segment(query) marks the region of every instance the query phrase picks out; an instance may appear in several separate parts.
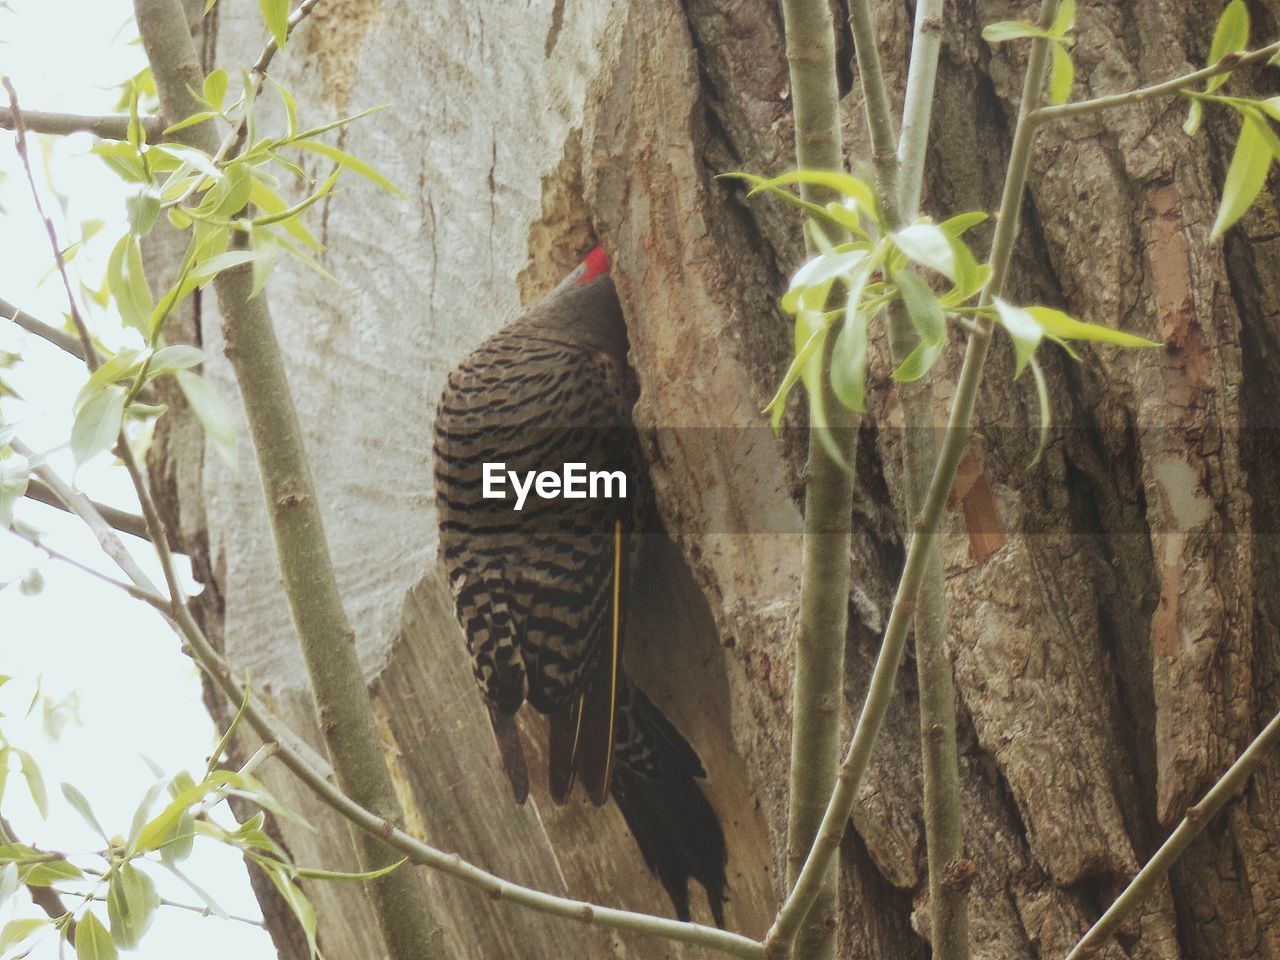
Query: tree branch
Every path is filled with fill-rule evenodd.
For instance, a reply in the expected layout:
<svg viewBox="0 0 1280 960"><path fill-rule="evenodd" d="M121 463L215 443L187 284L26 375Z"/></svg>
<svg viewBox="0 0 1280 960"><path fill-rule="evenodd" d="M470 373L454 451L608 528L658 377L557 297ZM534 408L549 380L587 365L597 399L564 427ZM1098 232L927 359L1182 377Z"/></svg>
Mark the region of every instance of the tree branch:
<svg viewBox="0 0 1280 960"><path fill-rule="evenodd" d="M1082 101L1040 107L1031 116L1032 123L1040 123L1080 115L1134 103L1177 92L1234 69L1264 61L1280 53L1280 40L1251 52L1226 55L1217 63L1193 72L1139 89Z"/></svg>
<svg viewBox="0 0 1280 960"><path fill-rule="evenodd" d="M85 495L74 489L46 464L39 464L32 471L63 504L69 512L73 513L87 525L108 557L125 573L136 587L153 595L161 595L159 590L137 563L109 524ZM17 437L11 439L10 446L15 452L31 461L38 460L35 452Z"/></svg>
<svg viewBox="0 0 1280 960"><path fill-rule="evenodd" d="M947 617L944 564L936 537L929 545L913 618L919 702L924 818L927 851L931 947L937 960L966 960L969 956L967 882L954 868L965 860L952 666L946 651ZM919 214L943 22L944 0L918 0L916 12L898 158L898 215L903 224L913 222ZM932 383L926 379L895 385L903 408L903 448L904 500L908 517L917 518L927 497L935 462ZM901 300L895 300L890 309L891 348L895 367L915 348L918 339Z"/></svg>
<svg viewBox="0 0 1280 960"><path fill-rule="evenodd" d="M251 297L252 279L248 266L221 272L213 282L224 324L227 349L238 381L256 451L282 579L315 696L320 724L342 792L386 827L404 818L384 758L355 645L355 634L347 619L326 539L322 517L289 384L264 293ZM184 118L200 109L191 91L202 87L202 74L180 0L134 0L135 17L152 69L164 116ZM423 885L411 871L394 871L371 882L372 902L389 955L396 960L443 960L446 952ZM355 837L362 871L376 869L394 860L382 834L362 830ZM220 148L216 133L207 125L195 125L176 132L180 140L213 156ZM297 24L315 5L314 0L295 11ZM140 489L144 512L151 522L154 509ZM168 546L156 537L162 556Z"/></svg>
<svg viewBox="0 0 1280 960"><path fill-rule="evenodd" d="M895 230L901 227L899 215L899 168L898 149L889 100L875 36L874 16L868 0L852 0L849 5L849 18L870 136L878 198L885 221Z"/></svg>
<svg viewBox="0 0 1280 960"><path fill-rule="evenodd" d="M150 541L150 535L144 517L91 500L89 502L93 508L114 530ZM29 481L25 496L30 499L67 512L72 512L55 491L39 478L34 478Z"/></svg>
<svg viewBox="0 0 1280 960"><path fill-rule="evenodd" d="M910 620L931 549L935 549L938 524L972 428L973 412L991 337L992 321L983 315L968 343L947 428L927 496L908 547L906 560L866 699L815 842L799 878L765 940L768 957L785 956L809 908L821 889L825 872L835 856L890 702ZM985 303L1001 292L1019 225L1019 213L1025 189L1034 130L1028 116L1038 106L1048 66L1048 40L1041 38L1032 40L1024 86L991 254L992 274L980 300ZM1047 30L1057 12L1058 0L1042 0L1040 23Z"/></svg>
<svg viewBox="0 0 1280 960"><path fill-rule="evenodd" d="M799 627L794 666L787 844L787 890L794 885L815 838L838 765L850 575L850 550L853 480L850 470L829 455L818 427L811 425L807 466ZM791 78L797 164L800 169L844 170L839 118L833 23L827 0L783 0L786 50ZM828 862L817 884L797 953L804 960L825 960L834 956L839 863ZM833 396L828 374L834 337L827 337L820 387L828 415L830 438L850 465L854 460L857 418ZM801 185L802 195L811 200L824 199L823 190Z"/></svg>
<svg viewBox="0 0 1280 960"><path fill-rule="evenodd" d="M1246 782L1272 749L1280 744L1280 714L1277 714L1198 803L1187 810L1182 821L1120 895L1068 955L1066 960L1082 960L1097 953L1128 915L1152 893L1176 860L1228 801L1243 788Z"/></svg>
<svg viewBox="0 0 1280 960"><path fill-rule="evenodd" d="M41 219L52 247L56 265L67 296L72 321L78 333L83 350L84 360L91 372L97 369L99 363L96 349L86 323L76 301L67 271L65 259L52 221L46 213L34 177L27 148L25 118L19 104L16 91L9 77L3 76L0 80L8 94L10 106L9 112L14 124L16 150L23 166L37 212Z"/></svg>
<svg viewBox="0 0 1280 960"><path fill-rule="evenodd" d="M51 343L81 361L86 360L83 346L77 338L36 318L5 299L0 298L0 313L24 330Z"/></svg>
<svg viewBox="0 0 1280 960"><path fill-rule="evenodd" d="M24 111L22 119L27 130L37 133L55 135L67 135L78 132L87 132L102 139L122 141L128 139L129 115L88 115L41 111ZM165 127L163 120L157 116L141 116L139 118L149 143L159 139ZM10 108L0 107L0 128L15 130L19 119Z"/></svg>

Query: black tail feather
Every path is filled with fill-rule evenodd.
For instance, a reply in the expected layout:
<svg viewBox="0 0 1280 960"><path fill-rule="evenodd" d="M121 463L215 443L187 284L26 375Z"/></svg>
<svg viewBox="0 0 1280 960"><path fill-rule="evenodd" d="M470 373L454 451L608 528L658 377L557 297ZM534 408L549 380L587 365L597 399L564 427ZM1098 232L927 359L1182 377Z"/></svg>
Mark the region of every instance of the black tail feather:
<svg viewBox="0 0 1280 960"><path fill-rule="evenodd" d="M518 804L523 805L527 798L529 790L529 779L519 732L513 714L503 712L493 707L489 707L489 714L494 735L499 751L502 764L511 786L514 798Z"/></svg>
<svg viewBox="0 0 1280 960"><path fill-rule="evenodd" d="M639 690L630 689L629 722L633 750L620 749L616 756L610 790L649 867L667 891L679 920L690 920L688 882L691 877L703 885L715 923L723 928L727 853L719 820L694 778L706 776L695 751L675 728ZM627 754L633 754L637 738L644 741L646 749L630 763Z"/></svg>

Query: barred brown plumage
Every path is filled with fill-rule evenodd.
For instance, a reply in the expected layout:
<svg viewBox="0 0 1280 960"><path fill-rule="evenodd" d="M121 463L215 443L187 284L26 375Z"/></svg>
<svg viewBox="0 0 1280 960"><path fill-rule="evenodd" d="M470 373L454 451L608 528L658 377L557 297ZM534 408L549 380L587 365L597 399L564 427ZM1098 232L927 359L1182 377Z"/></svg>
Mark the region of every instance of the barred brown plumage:
<svg viewBox="0 0 1280 960"><path fill-rule="evenodd" d="M441 554L478 684L487 704L503 765L518 803L526 799L530 783L514 715L525 702L549 717L549 788L555 802L564 803L578 778L596 805L614 796L650 868L658 875L682 920L689 917L687 882L693 876L704 885L715 920L722 925L726 851L718 820L695 780L706 775L692 746L627 678L622 663L622 640L629 589L645 522L644 467L630 417L636 391L628 368L625 324L604 254L598 250L525 316L485 341L450 374L437 413L434 463ZM483 497L483 464L499 462L520 475L574 462L593 470L620 470L628 477L626 498L572 499L530 494L518 513L509 501Z"/></svg>

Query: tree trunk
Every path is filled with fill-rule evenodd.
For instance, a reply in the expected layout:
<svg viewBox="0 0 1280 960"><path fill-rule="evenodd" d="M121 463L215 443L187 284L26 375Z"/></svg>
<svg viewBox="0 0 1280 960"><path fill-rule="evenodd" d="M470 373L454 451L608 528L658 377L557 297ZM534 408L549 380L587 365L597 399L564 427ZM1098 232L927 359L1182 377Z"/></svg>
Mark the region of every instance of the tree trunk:
<svg viewBox="0 0 1280 960"><path fill-rule="evenodd" d="M585 899L663 913L670 909L613 807L553 806L538 775L526 807L512 804L436 563L429 430L445 372L556 280L596 238L610 250L643 394L637 412L669 541L649 551L629 653L635 674L700 751L729 844L729 927L759 937L771 921L784 871L790 652L797 614L803 411L797 402L778 441L759 413L784 371L792 344L776 298L804 249L794 212L712 177L725 171L783 172L793 155L780 15L769 0L427 4L322 2L272 68L317 122L383 102L393 108L343 130L341 146L379 168L408 195L398 199L349 174L310 214L338 288L287 262L272 277L272 300L359 649L412 832L508 878ZM1086 350L1082 365L1046 349L1057 427L1046 457L1034 468L1036 398L1001 345L990 362L975 439L945 520L951 643L959 699L966 844L977 868L970 909L975 958L1061 957L1280 703L1280 500L1274 487L1280 375L1280 256L1271 202L1258 206L1220 248L1207 242L1237 121L1217 114L1195 141L1181 133L1182 102L1164 99L1047 127L1039 135L1011 299L1065 306L1076 316L1165 340L1165 351ZM171 515L207 584L201 613L235 665L298 732L321 744L248 450L238 477L198 453L175 415L151 458ZM1194 960L1280 955L1280 761L1272 758L1102 956ZM841 957L928 956L914 672L905 670L843 849ZM1017 5L961 1L948 8L925 208L938 217L996 205L1026 49L981 42L981 24L1026 13ZM903 553L895 409L886 346L878 340L860 453L846 711L859 708ZM1078 98L1174 76L1204 62L1214 19L1188 0L1081 7L1075 48ZM591 930L518 909L431 874L447 941L458 958L687 957L700 951ZM299 863L342 869L355 863L347 829L276 768L267 779L321 830L278 826ZM333 957L379 956L373 917L350 886L314 885L322 948ZM250 63L263 39L257 3L222 0L203 24L218 65ZM836 2L850 161L869 157L843 7ZM911 21L906 5L878 4L878 28L890 81L900 96ZM206 372L228 398L236 394L209 299L191 320L211 357ZM940 425L960 353L960 331L936 379ZM1251 3L1257 38L1276 37L1280 2Z"/></svg>

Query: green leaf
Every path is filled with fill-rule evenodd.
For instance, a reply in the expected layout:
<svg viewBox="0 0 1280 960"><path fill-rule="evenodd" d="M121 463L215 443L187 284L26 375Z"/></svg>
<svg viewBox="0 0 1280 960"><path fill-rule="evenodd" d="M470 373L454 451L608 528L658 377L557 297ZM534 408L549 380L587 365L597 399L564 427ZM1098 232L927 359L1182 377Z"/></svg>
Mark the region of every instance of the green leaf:
<svg viewBox="0 0 1280 960"><path fill-rule="evenodd" d="M206 771L206 777L212 774L219 764L225 751L231 742L240 723L248 707L251 697L251 686L246 683L241 703L235 715L215 746L208 759Z"/></svg>
<svg viewBox="0 0 1280 960"><path fill-rule="evenodd" d="M144 186L138 192L126 198L126 208L131 234L140 237L148 233L158 216L161 206L161 200L155 188L150 186Z"/></svg>
<svg viewBox="0 0 1280 960"><path fill-rule="evenodd" d="M1203 117L1203 109L1200 101L1196 99L1192 99L1189 105L1188 114L1182 128L1184 132L1189 136L1195 136L1201 125Z"/></svg>
<svg viewBox="0 0 1280 960"><path fill-rule="evenodd" d="M944 341L932 344L922 340L893 372L892 377L896 382L912 382L920 379L928 372L940 357L944 346Z"/></svg>
<svg viewBox="0 0 1280 960"><path fill-rule="evenodd" d="M0 953L24 942L42 929L52 928L52 920L43 918L23 918L7 922L0 933Z"/></svg>
<svg viewBox="0 0 1280 960"><path fill-rule="evenodd" d="M76 960L116 960L118 955L116 947L106 928L91 910L86 910L76 926Z"/></svg>
<svg viewBox="0 0 1280 960"><path fill-rule="evenodd" d="M166 127L163 132L166 136L174 132L194 126L212 119L219 116L218 112L210 111L201 111L192 114L186 118Z"/></svg>
<svg viewBox="0 0 1280 960"><path fill-rule="evenodd" d="M400 189L363 160L358 160L347 152L316 140L294 140L291 145L328 157L336 163L368 180L398 197L404 196Z"/></svg>
<svg viewBox="0 0 1280 960"><path fill-rule="evenodd" d="M129 850L136 851L136 845L137 840L148 821L151 808L166 784L161 780L151 785L135 810L126 844Z"/></svg>
<svg viewBox="0 0 1280 960"><path fill-rule="evenodd" d="M1052 61L1049 89L1051 104L1061 104L1069 98L1074 81L1074 67L1070 54L1061 42L1055 41L1050 43L1051 63Z"/></svg>
<svg viewBox="0 0 1280 960"><path fill-rule="evenodd" d="M787 293L782 297L782 308L789 313L794 313L803 306L813 309L820 309L824 302L831 284L836 278L849 279L856 268L867 259L867 253L861 249L841 253L819 254L802 265L792 277Z"/></svg>
<svg viewBox="0 0 1280 960"><path fill-rule="evenodd" d="M30 464L27 458L10 451L6 452L0 451L0 529L7 529L13 523L13 509L18 500L24 496L28 486L30 474Z"/></svg>
<svg viewBox="0 0 1280 960"><path fill-rule="evenodd" d="M161 813L147 823L138 833L135 842L130 846L133 852L144 853L158 848L172 832L182 817L192 805L201 801L210 793L217 789L221 782L211 777L180 791Z"/></svg>
<svg viewBox="0 0 1280 960"><path fill-rule="evenodd" d="M19 757L21 771L27 783L32 800L42 818L48 818L48 797L43 777L38 765L33 757L24 750L13 748L13 752Z"/></svg>
<svg viewBox="0 0 1280 960"><path fill-rule="evenodd" d="M877 218L877 207L874 190L868 184L849 173L833 171L813 170L796 170L760 182L751 190L749 195L768 189L796 184L801 184L826 188L853 200L873 218Z"/></svg>
<svg viewBox="0 0 1280 960"><path fill-rule="evenodd" d="M1162 347L1161 343L1119 330L1099 325L1082 322L1057 309L1041 306L1033 306L1025 308L1046 335L1057 340L1084 340L1124 347Z"/></svg>
<svg viewBox="0 0 1280 960"><path fill-rule="evenodd" d="M146 278L137 237L132 233L127 233L119 241L109 258L107 275L109 288L125 324L146 334L153 303L150 290Z"/></svg>
<svg viewBox="0 0 1280 960"><path fill-rule="evenodd" d="M832 347L830 374L831 389L838 401L848 409L854 411L862 411L865 407L865 387L867 360L867 330L868 322L865 313L852 304Z"/></svg>
<svg viewBox="0 0 1280 960"><path fill-rule="evenodd" d="M939 344L945 337L946 323L943 311L931 288L918 274L910 270L900 270L894 276L894 282L898 289L914 328L924 342L935 345Z"/></svg>
<svg viewBox="0 0 1280 960"><path fill-rule="evenodd" d="M68 860L59 859L36 863L22 869L24 883L31 886L46 887L65 880L76 880L82 878L82 871Z"/></svg>
<svg viewBox="0 0 1280 960"><path fill-rule="evenodd" d="M380 868L362 872L349 872L325 870L308 868L297 868L295 872L296 876L305 879L316 879L330 881L358 881L362 882L377 879L390 873L408 861L406 857Z"/></svg>
<svg viewBox="0 0 1280 960"><path fill-rule="evenodd" d="M92 153L102 158L109 168L128 182L141 183L148 182L149 178L137 149L125 141L100 141L90 148Z"/></svg>
<svg viewBox="0 0 1280 960"><path fill-rule="evenodd" d="M1251 102L1251 104L1275 122L1280 122L1280 96L1275 96Z"/></svg>
<svg viewBox="0 0 1280 960"><path fill-rule="evenodd" d="M184 813L178 820L171 832L164 839L158 849L164 864L170 866L183 861L189 857L193 849L196 829L194 817L189 813Z"/></svg>
<svg viewBox="0 0 1280 960"><path fill-rule="evenodd" d="M222 179L223 172L216 167L209 156L202 151L182 144L172 143L162 143L151 145L153 150L170 157L182 164L186 164L208 177L216 181Z"/></svg>
<svg viewBox="0 0 1280 960"><path fill-rule="evenodd" d="M926 221L922 221L908 226L892 235L894 242L903 253L913 261L942 274L954 282L956 278L955 259L950 238L938 225Z"/></svg>
<svg viewBox="0 0 1280 960"><path fill-rule="evenodd" d="M1244 113L1244 122L1224 181L1222 201L1209 239L1216 241L1241 218L1257 198L1264 187L1273 157L1263 133L1257 128L1263 121L1256 121L1248 113Z"/></svg>
<svg viewBox="0 0 1280 960"><path fill-rule="evenodd" d="M280 96L286 112L287 124L287 136L290 140L297 136L298 131L297 122L297 105L296 100L290 91L272 78L269 78Z"/></svg>
<svg viewBox="0 0 1280 960"><path fill-rule="evenodd" d="M812 330L806 325L803 330L804 339L801 341L802 331L801 319L797 316L796 327L796 337L798 345L795 356L774 396L762 411L771 414L771 426L775 433L779 429L784 412L786 399L796 383L801 377L815 353L820 355L829 326L829 321Z"/></svg>
<svg viewBox="0 0 1280 960"><path fill-rule="evenodd" d="M1275 160L1280 160L1280 140L1255 102L1246 102L1246 104L1238 108L1247 123L1253 127L1256 134L1261 138Z"/></svg>
<svg viewBox="0 0 1280 960"><path fill-rule="evenodd" d="M90 827L101 837L109 843L109 837L97 819L88 800L83 793L70 783L63 782L60 787L65 799L81 816Z"/></svg>
<svg viewBox="0 0 1280 960"><path fill-rule="evenodd" d="M1049 35L1054 38L1061 38L1074 27L1076 15L1076 0L1064 0L1060 3L1057 13L1049 31Z"/></svg>
<svg viewBox="0 0 1280 960"><path fill-rule="evenodd" d="M225 69L216 69L205 78L203 84L203 97L213 110L221 112L228 87L228 75Z"/></svg>
<svg viewBox="0 0 1280 960"><path fill-rule="evenodd" d="M288 34L289 0L258 0L262 15L268 29L271 33L278 49L282 51L285 47Z"/></svg>
<svg viewBox="0 0 1280 960"><path fill-rule="evenodd" d="M1050 435L1052 423L1052 415L1050 399L1046 381L1041 366L1033 356L1029 362L1035 383L1040 413L1040 431L1038 444L1031 463L1032 467L1037 464L1047 446Z"/></svg>
<svg viewBox="0 0 1280 960"><path fill-rule="evenodd" d="M132 378L140 371L145 353L122 347L119 352L107 358L89 378L78 393L73 405L73 412L79 412L87 401L109 384Z"/></svg>
<svg viewBox="0 0 1280 960"><path fill-rule="evenodd" d="M317 921L314 908L309 900L301 890L292 880L283 865L265 858L254 857L255 861L263 867L299 922L305 935L312 959L321 957L316 940Z"/></svg>
<svg viewBox="0 0 1280 960"><path fill-rule="evenodd" d="M1000 21L987 25L982 32L982 38L989 43L999 43L1017 39L1047 37L1048 33L1036 25L1026 21Z"/></svg>
<svg viewBox="0 0 1280 960"><path fill-rule="evenodd" d="M110 450L114 445L119 434L123 417L126 392L121 386L109 385L91 396L75 416L70 439L70 446L75 462L79 466L98 454Z"/></svg>
<svg viewBox="0 0 1280 960"><path fill-rule="evenodd" d="M1015 379L1021 374L1032 357L1042 338L1044 331L1037 319L1026 309L1013 305L996 296L993 301L998 321L1012 339L1015 350Z"/></svg>
<svg viewBox="0 0 1280 960"><path fill-rule="evenodd" d="M1216 25L1208 57L1207 65L1211 66L1216 64L1226 55L1242 51L1247 47L1250 30L1250 17L1244 0L1231 0L1223 11ZM1206 84L1205 92L1212 92L1220 88L1229 79L1229 73L1223 73L1209 79Z"/></svg>
<svg viewBox="0 0 1280 960"><path fill-rule="evenodd" d="M286 210L273 214L268 214L256 217L251 221L255 227L270 225L286 220L297 218L300 213L329 193L335 185L344 166L339 165L334 169L326 180L310 195Z"/></svg>
<svg viewBox="0 0 1280 960"><path fill-rule="evenodd" d="M279 213L288 209L289 205L268 185L262 181L259 174L255 173L255 178L251 188L251 202L266 213ZM302 243L314 249L320 249L322 246L308 230L300 219L285 219L279 224L283 229Z"/></svg>
<svg viewBox="0 0 1280 960"><path fill-rule="evenodd" d="M160 899L153 881L148 875L134 867L132 863L126 863L111 875L108 887L107 901L112 940L122 949L135 949L153 921Z"/></svg>
<svg viewBox="0 0 1280 960"><path fill-rule="evenodd" d="M214 217L225 219L231 219L241 212L249 202L253 184L252 169L245 163L235 163L227 167L225 178L213 193L214 199L211 212Z"/></svg>
<svg viewBox="0 0 1280 960"><path fill-rule="evenodd" d="M218 454L232 471L237 470L237 446L235 424L228 406L203 378L188 371L179 371L175 374L178 383L193 411L204 428L207 437Z"/></svg>
<svg viewBox="0 0 1280 960"><path fill-rule="evenodd" d="M981 211L968 211L951 217L939 224L939 228L950 238L958 238L973 227L989 219L988 213Z"/></svg>
<svg viewBox="0 0 1280 960"><path fill-rule="evenodd" d="M831 224L840 229L847 229L863 237L867 237L856 211L836 202L829 203L825 206L806 200L789 190L769 185L769 181L765 178L741 172L730 172L717 175L716 179L741 179L806 212L817 221ZM748 196L756 193L754 189L748 192Z"/></svg>
<svg viewBox="0 0 1280 960"><path fill-rule="evenodd" d="M189 275L188 280L195 286L204 285L214 278L220 273L251 262L261 258L263 254L250 250L231 250L201 261L194 267Z"/></svg>
<svg viewBox="0 0 1280 960"><path fill-rule="evenodd" d="M18 868L14 862L10 861L0 867L0 908L4 905L8 900L21 886L21 881Z"/></svg>
<svg viewBox="0 0 1280 960"><path fill-rule="evenodd" d="M161 348L153 355L149 370L148 379L161 374L178 370L190 369L204 362L205 358L204 352L195 346L184 344L177 344Z"/></svg>

